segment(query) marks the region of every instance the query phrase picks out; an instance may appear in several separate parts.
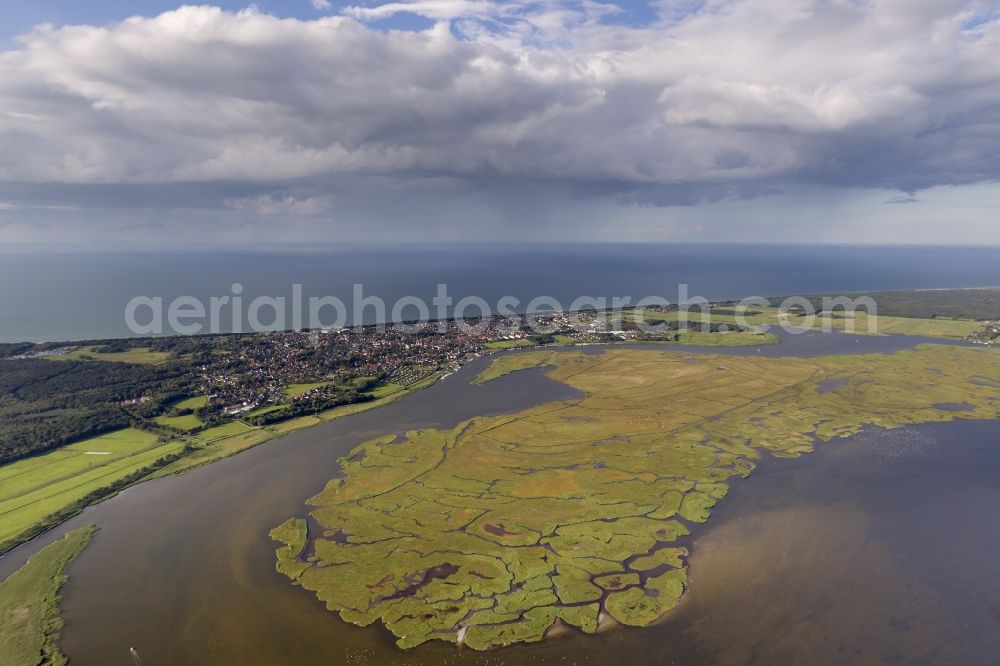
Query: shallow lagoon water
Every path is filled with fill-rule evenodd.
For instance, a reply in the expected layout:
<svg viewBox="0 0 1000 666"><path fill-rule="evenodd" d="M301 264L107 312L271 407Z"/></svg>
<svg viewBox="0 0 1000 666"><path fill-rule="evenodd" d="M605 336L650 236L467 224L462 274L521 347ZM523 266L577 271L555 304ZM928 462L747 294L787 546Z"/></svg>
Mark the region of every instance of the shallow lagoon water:
<svg viewBox="0 0 1000 666"><path fill-rule="evenodd" d="M90 509L66 526L0 558L0 575L5 575L29 554L70 527L95 522L103 529L70 570L71 578L64 592L64 649L76 665L131 665L129 647L135 647L145 664L596 664L625 660L638 664L689 663L993 663L987 657L1000 651L1000 582L995 563L1000 541L1000 490L994 484L1000 470L1000 423L975 421L927 425L887 432L874 430L818 447L816 453L797 460L768 460L749 479L733 481L731 494L692 539L691 588L676 611L653 629L615 629L592 638L573 631L540 644L482 654L434 643L405 653L395 648L385 629L349 626L274 570L274 547L266 531L302 509L302 503L338 472L337 458L371 436L415 427L448 426L474 415L512 411L575 394L537 371L521 372L478 387L467 383L489 360L481 358L449 378L394 405L293 434L177 478L144 483ZM838 334L789 336L781 346L744 349L708 349L711 353L791 355L892 351L915 343L903 338L861 338ZM699 350L670 347L685 354Z"/></svg>

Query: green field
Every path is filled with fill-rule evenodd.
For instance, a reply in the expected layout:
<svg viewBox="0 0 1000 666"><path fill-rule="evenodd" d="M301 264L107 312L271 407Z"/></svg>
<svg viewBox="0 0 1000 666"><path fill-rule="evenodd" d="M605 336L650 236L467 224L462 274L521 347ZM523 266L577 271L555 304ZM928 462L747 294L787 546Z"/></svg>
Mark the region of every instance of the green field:
<svg viewBox="0 0 1000 666"><path fill-rule="evenodd" d="M334 420L338 418L368 411L392 403L403 394L392 394L382 398L370 401L339 406L319 413L317 416L325 422Z"/></svg>
<svg viewBox="0 0 1000 666"><path fill-rule="evenodd" d="M315 389L330 385L333 382L325 381L320 382L304 383L297 383L289 384L285 389L285 393L286 397L293 399Z"/></svg>
<svg viewBox="0 0 1000 666"><path fill-rule="evenodd" d="M230 456L269 440L274 436L266 430L258 429L251 429L221 439L217 439L207 444L155 471L150 477L154 478L168 476L180 473Z"/></svg>
<svg viewBox="0 0 1000 666"><path fill-rule="evenodd" d="M367 393L375 399L379 399L393 394L405 388L402 384L389 383L377 386L376 388Z"/></svg>
<svg viewBox="0 0 1000 666"><path fill-rule="evenodd" d="M678 333L678 343L684 345L696 345L714 347L730 347L778 344L781 340L776 336L770 333L765 334L761 333L736 331L724 332L712 332L708 333L697 331L683 331Z"/></svg>
<svg viewBox="0 0 1000 666"><path fill-rule="evenodd" d="M175 474L230 456L274 438L342 417L376 408L397 401L412 392L429 386L440 377L440 373L436 373L408 386L389 384L378 387L371 393L378 398L370 401L341 406L318 414L300 417L263 428L253 428L241 422L234 422L215 427L199 433L194 437L203 443L202 447L156 471L152 476L159 477ZM257 414L262 414L285 408L287 405L273 405L248 413L248 417Z"/></svg>
<svg viewBox="0 0 1000 666"><path fill-rule="evenodd" d="M233 421L206 429L193 436L202 443L209 443L218 440L230 437L252 430L252 427L240 421Z"/></svg>
<svg viewBox="0 0 1000 666"><path fill-rule="evenodd" d="M873 325L865 312L858 312L854 318L853 324L855 333L868 333L870 325L879 334L890 334L965 339L983 328L982 323L971 320L942 318L924 319L879 315ZM831 323L837 330L846 330L852 322L848 319L834 318ZM830 319L824 318L818 321L819 326Z"/></svg>
<svg viewBox="0 0 1000 666"><path fill-rule="evenodd" d="M517 339L513 340L503 340L486 343L485 348L490 351L499 351L517 348L538 346L535 341L528 339Z"/></svg>
<svg viewBox="0 0 1000 666"><path fill-rule="evenodd" d="M778 313L777 309L764 310L760 309L749 310L750 314L743 316L740 322L735 315L714 312L710 314L704 313L693 307L687 314L686 320L693 323L715 323L731 325L743 324L751 327L766 324L774 325L778 323ZM643 319L648 322L655 322L659 321L672 322L680 321L682 313L678 311L663 312L652 310L638 310L631 313L633 319Z"/></svg>
<svg viewBox="0 0 1000 666"><path fill-rule="evenodd" d="M25 459L0 467L0 543L6 542L44 520L48 516L66 508L92 492L105 487L151 464L158 458L180 451L183 445L177 441L161 443L156 435L135 429L125 429L66 446L46 454Z"/></svg>
<svg viewBox="0 0 1000 666"><path fill-rule="evenodd" d="M170 406L173 408L179 410L197 410L206 406L208 401L208 396L198 396L186 399Z"/></svg>
<svg viewBox="0 0 1000 666"><path fill-rule="evenodd" d="M204 424L196 415L191 414L180 416L161 416L154 419L155 422L160 425L182 431L190 431L200 427Z"/></svg>
<svg viewBox="0 0 1000 666"><path fill-rule="evenodd" d="M437 373L409 386L389 384L376 388L372 393L380 396L370 401L341 406L318 414L304 416L262 428L254 428L241 422L232 422L211 428L194 435L204 446L156 471L152 476L159 477L175 474L230 456L274 438L345 416L362 412L397 401L411 392L429 386L441 376ZM284 409L287 405L273 405L248 413L248 417Z"/></svg>
<svg viewBox="0 0 1000 666"><path fill-rule="evenodd" d="M300 417L294 418L271 425L267 429L274 433L283 434L322 423L324 421L315 415L306 415Z"/></svg>
<svg viewBox="0 0 1000 666"><path fill-rule="evenodd" d="M853 333L886 335L891 334L964 339L983 328L983 323L968 319L953 319L940 317L932 319L879 315L872 322L864 311L859 311L852 317L837 312L832 316L817 316L812 320L810 328L816 329L849 330L853 327ZM778 327L783 324L793 327L804 327L811 322L807 318L780 314L776 308L756 308L739 323L735 315L713 312L709 316L693 308L688 314L688 321L695 323L708 323L734 325L741 323L750 327L763 326ZM645 310L632 315L650 322L663 321L675 322L680 320L680 312L674 311L665 313L656 311Z"/></svg>
<svg viewBox="0 0 1000 666"><path fill-rule="evenodd" d="M104 353L95 351L95 347L88 346L79 348L65 354L47 356L43 358L56 361L69 360L95 360L141 364L158 364L164 362L170 358L170 354L166 352L156 352L147 347L132 348L122 352Z"/></svg>
<svg viewBox="0 0 1000 666"><path fill-rule="evenodd" d="M442 377L443 373L439 371L428 375L413 383L392 392L388 392L373 400L345 405L321 412L317 416L324 421L330 421L339 418L371 410L400 400L415 391L429 387Z"/></svg>
<svg viewBox="0 0 1000 666"><path fill-rule="evenodd" d="M687 587L686 549L678 540L689 534L689 525L709 522L713 507L727 496L729 485L750 474L761 457L797 458L821 442L858 433L864 427L896 428L907 424L1000 417L1000 396L985 378L1000 377L1000 350L926 345L892 354L854 355L808 359L691 355L680 351L609 349L598 355L546 350L498 357L479 377L481 382L528 368L548 368L548 376L576 388L584 397L540 405L517 413L471 419L449 430L424 429L369 440L340 460L344 472L308 501L310 515L321 527L310 531L301 514L275 528L277 568L346 621L363 627L379 621L396 636L401 649L440 639L480 650L543 639L559 623L593 634L606 619L641 628L659 622L680 600ZM949 404L968 404L968 411L949 411Z"/></svg>
<svg viewBox="0 0 1000 666"><path fill-rule="evenodd" d="M14 666L59 666L68 663L58 646L58 639L63 623L59 615L59 593L67 578L63 570L87 545L96 528L91 526L67 533L62 539L47 546L31 557L25 566L0 583L0 664Z"/></svg>
<svg viewBox="0 0 1000 666"><path fill-rule="evenodd" d="M381 395L377 399L334 408L313 416L304 416L264 428L254 428L238 421L231 422L203 431L194 436L203 444L201 448L157 470L151 476L160 477L179 473L228 457L274 438L345 416L362 412L395 402L416 391L431 385L441 376L439 372L407 386L388 384L378 387L372 392ZM283 408L287 405L272 405L247 414L263 414Z"/></svg>

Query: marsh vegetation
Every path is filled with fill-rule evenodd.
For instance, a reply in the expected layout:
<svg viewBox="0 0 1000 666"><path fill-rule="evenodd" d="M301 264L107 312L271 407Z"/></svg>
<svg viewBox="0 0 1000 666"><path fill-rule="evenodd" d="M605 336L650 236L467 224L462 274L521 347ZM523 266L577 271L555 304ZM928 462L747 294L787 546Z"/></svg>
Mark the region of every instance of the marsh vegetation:
<svg viewBox="0 0 1000 666"><path fill-rule="evenodd" d="M816 442L856 434L865 426L888 428L960 418L996 418L1000 412L1000 396L976 377L1000 377L1000 352L928 345L889 355L830 356L813 359L739 357L615 349L594 356L576 352L539 351L500 357L479 376L480 383L532 367L549 368L547 375L584 393L586 397L546 404L509 415L471 419L450 430L421 430L375 438L342 459L343 474L310 500L311 518L322 528L302 533L302 516L277 527L271 536L285 544L278 552L278 569L348 621L362 626L382 622L405 649L432 640L458 641L478 650L540 640L558 623L592 633L604 622L647 627L664 617L680 600L687 582L685 538L726 495L733 478L747 476L762 456L793 458L811 451ZM958 402L969 406L961 413L941 407Z"/></svg>

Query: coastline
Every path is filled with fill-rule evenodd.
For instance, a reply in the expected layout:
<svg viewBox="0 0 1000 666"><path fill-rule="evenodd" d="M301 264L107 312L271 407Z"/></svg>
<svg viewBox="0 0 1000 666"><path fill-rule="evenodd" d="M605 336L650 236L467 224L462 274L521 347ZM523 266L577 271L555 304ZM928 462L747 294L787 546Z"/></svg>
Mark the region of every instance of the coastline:
<svg viewBox="0 0 1000 666"><path fill-rule="evenodd" d="M138 484L125 491L122 501L101 502L73 521L69 528L89 521L106 527L95 553L85 553L73 570L78 571L68 591L70 627L74 620L99 610L90 608L95 586L108 589L107 575L117 579L126 573L116 570L100 571L115 553L127 553L136 576L157 565L159 554L167 551L196 568L205 551L187 547L175 554L169 542L211 543L226 549L225 560L218 561L242 580L251 576L277 604L274 613L283 613L303 624L300 631L329 626L328 612L307 595L278 593L288 585L284 578L260 578L260 572L274 570L274 549L265 539L260 543L259 527L246 534L241 516L251 513L253 523L263 523L269 529L300 509L302 498L339 473L338 459L348 454L359 443L389 430L400 431L416 428L443 428L476 415L509 413L566 396L554 395L542 372L527 371L472 389L466 381L496 357L492 354L467 363L456 378L436 382L430 390L412 393L409 400L386 406L388 413L369 411L349 420L337 419L323 428L297 430L295 438L276 438L271 446L259 447L182 474ZM765 355L852 355L903 349L927 340L897 337L869 338L856 345L853 335L795 335L787 347L780 345L764 348ZM0 570L6 572L54 538L58 531L51 531L0 559ZM206 579L190 589L182 585L166 594L182 605L198 615L201 602L206 604L205 613L215 613L210 601L195 602L197 587L211 583ZM134 526L144 524L151 502L167 501L167 514L155 509L159 527L141 539L135 539ZM73 631L66 650L79 653L81 640L89 646L82 653L93 655L92 639ZM710 349L705 352L724 355L758 355L756 348ZM193 504L197 513L181 519L180 507ZM134 603L128 594L113 603L111 609ZM675 353L696 353L700 350L668 346ZM111 584L126 590L137 587L140 582ZM142 639L156 642L155 627L149 627L155 633ZM142 605L137 606L130 613L142 615ZM230 498L238 506L224 509ZM383 633L365 634L383 640ZM585 354L595 346L577 350ZM539 350L518 350L514 354ZM249 496L246 488L256 488Z"/></svg>
<svg viewBox="0 0 1000 666"><path fill-rule="evenodd" d="M808 336L834 338L850 335L841 331L828 332L808 331L803 337L787 333L759 335L762 339L751 344L702 344L698 342L670 341L628 341L557 343L486 351L453 367L437 371L393 393L371 401L345 405L300 419L318 419L279 431L280 424L257 427L245 432L220 439L200 449L171 455L108 486L97 490L86 498L74 502L0 545L0 557L58 527L87 508L114 497L124 490L146 481L180 475L298 432L332 422L343 417L367 412L396 403L414 393L431 387L475 360L543 350L560 351L579 349L585 353L596 353L603 348L673 349L693 353L754 353L754 349L763 356L781 356L791 346L789 342ZM902 345L886 345L887 352L923 343L962 346L985 346L972 342L938 338L886 334L862 337L888 342L899 341ZM214 449L249 434L259 435L244 444L221 450ZM801 354L801 349L788 352L793 356ZM208 451L207 455L199 458L198 453ZM863 350L851 350L857 354ZM819 354L807 352L810 356Z"/></svg>
<svg viewBox="0 0 1000 666"><path fill-rule="evenodd" d="M111 498L130 487L149 480L179 475L196 468L216 462L299 431L328 423L340 418L370 411L393 404L450 376L472 361L505 354L521 353L549 349L594 348L635 344L650 347L680 348L706 346L697 342L673 341L611 341L591 343L561 343L489 350L448 368L438 370L423 378L392 393L373 400L340 406L329 410L266 426L250 426L251 430L219 439L199 448L182 451L165 457L77 500L0 544L1 556L57 527L87 508ZM781 337L768 334L750 344L718 344L719 349L748 348L763 345L781 345ZM184 443L189 437L182 435L175 438ZM236 445L227 448L227 443Z"/></svg>

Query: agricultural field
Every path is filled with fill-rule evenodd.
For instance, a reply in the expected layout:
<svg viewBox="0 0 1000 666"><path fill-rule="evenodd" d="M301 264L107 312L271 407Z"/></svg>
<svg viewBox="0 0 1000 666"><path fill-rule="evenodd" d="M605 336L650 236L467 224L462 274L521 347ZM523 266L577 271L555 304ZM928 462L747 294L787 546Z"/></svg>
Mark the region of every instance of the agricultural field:
<svg viewBox="0 0 1000 666"><path fill-rule="evenodd" d="M715 323L731 325L737 325L741 323L748 326L759 326L765 324L777 324L778 309L749 309L739 320L735 314L715 312L707 313L693 307L686 315L687 321L694 323ZM679 322L682 318L682 313L676 310L665 312L654 310L637 310L626 314L637 320L642 319L648 322Z"/></svg>
<svg viewBox="0 0 1000 666"><path fill-rule="evenodd" d="M345 416L362 412L397 401L411 392L428 386L438 379L439 373L408 386L389 384L377 387L371 394L377 398L371 401L341 406L313 416L306 416L279 423L265 428L253 428L241 422L232 422L203 431L196 436L204 446L152 473L153 478L182 473L187 470L225 458L279 436ZM248 417L285 408L285 405L274 405L248 413Z"/></svg>
<svg viewBox="0 0 1000 666"><path fill-rule="evenodd" d="M713 347L733 347L778 344L781 340L772 333L765 333L734 331L722 332L705 332L688 330L679 332L677 343L684 345L693 345Z"/></svg>
<svg viewBox="0 0 1000 666"><path fill-rule="evenodd" d="M404 385L392 383L380 385L368 392L375 400L394 394L402 390L406 387Z"/></svg>
<svg viewBox="0 0 1000 666"><path fill-rule="evenodd" d="M25 566L0 583L0 664L56 666L67 663L58 646L58 639L63 623L59 615L60 591L67 578L63 570L88 544L96 528L90 526L67 533L62 539L47 546L34 555Z"/></svg>
<svg viewBox="0 0 1000 666"><path fill-rule="evenodd" d="M974 320L945 318L925 319L879 315L873 325L865 312L858 312L854 317L853 325L855 333L868 333L870 325L878 334L918 336L965 339L984 328L982 323ZM831 322L836 330L847 330L850 318L834 318Z"/></svg>
<svg viewBox="0 0 1000 666"><path fill-rule="evenodd" d="M182 431L189 431L194 430L202 426L203 422L195 415L189 414L181 416L161 416L154 419L156 423L162 426Z"/></svg>
<svg viewBox="0 0 1000 666"><path fill-rule="evenodd" d="M808 327L814 329L847 331L859 334L902 335L964 339L983 329L984 323L969 319L956 319L941 317L932 319L879 315L871 319L863 310L846 317L842 312L831 315L817 316L811 320L793 315L783 315L775 308L757 308L749 310L741 319L734 314L714 312L707 314L695 309L688 313L688 321L695 323L709 323L733 325L742 324L753 327L769 326L773 328L783 325L794 327ZM680 320L680 312L664 312L645 310L633 315L649 322L664 321L675 322Z"/></svg>
<svg viewBox="0 0 1000 666"><path fill-rule="evenodd" d="M136 421L163 414L163 401L189 394L195 379L181 364L171 363L161 365L69 360L54 362L40 358L0 360L0 462L4 463L49 452L89 437L126 428Z"/></svg>
<svg viewBox="0 0 1000 666"><path fill-rule="evenodd" d="M253 430L252 427L240 421L232 421L203 430L194 435L195 439L202 443L209 443L244 433Z"/></svg>
<svg viewBox="0 0 1000 666"><path fill-rule="evenodd" d="M299 417L283 421L268 427L269 431L279 434L286 434L293 431L319 424L324 422L318 416L312 415L306 415Z"/></svg>
<svg viewBox="0 0 1000 666"><path fill-rule="evenodd" d="M301 396L313 390L327 386L328 386L333 382L325 381L320 382L302 383L297 383L289 384L285 389L285 394L287 398L293 399Z"/></svg>
<svg viewBox="0 0 1000 666"><path fill-rule="evenodd" d="M94 491L104 488L154 463L158 458L179 452L184 446L178 441L161 442L156 434L129 428L78 442L48 453L23 459L0 467L0 543L10 541L26 530L42 522L50 515L65 509Z"/></svg>
<svg viewBox="0 0 1000 666"><path fill-rule="evenodd" d="M537 346L537 343L532 340L526 339L514 339L512 340L502 340L486 343L485 348L489 351L500 351L512 349Z"/></svg>
<svg viewBox="0 0 1000 666"><path fill-rule="evenodd" d="M207 443L184 456L158 469L152 474L151 478L163 477L181 473L190 469L204 465L233 455L269 440L274 436L266 430L256 429L251 429Z"/></svg>
<svg viewBox="0 0 1000 666"><path fill-rule="evenodd" d="M439 639L478 649L542 640L557 623L593 633L607 620L641 628L659 621L677 604L687 587L687 537L727 495L730 484L751 473L761 456L794 458L810 452L818 443L853 434L868 425L892 428L908 424L1000 416L1000 396L985 378L1000 378L1000 350L927 345L889 355L858 355L807 359L689 355L681 351L610 349L599 355L547 350L497 358L479 378L482 382L530 367L548 368L548 375L585 393L584 397L537 406L515 414L470 419L451 430L422 430L384 436L364 443L340 461L345 473L308 501L309 513L322 529L312 530L302 514L273 529L278 570L315 595L345 621L364 626L380 622L393 633L402 649Z"/></svg>
<svg viewBox="0 0 1000 666"><path fill-rule="evenodd" d="M170 358L170 353L153 351L147 347L131 348L121 352L112 352L106 353L97 351L95 347L89 346L84 346L64 354L45 356L46 359L55 361L76 360L95 360L139 364L161 364Z"/></svg>
<svg viewBox="0 0 1000 666"><path fill-rule="evenodd" d="M208 402L208 396L203 395L201 396L197 396L183 400L171 405L172 408L180 411L191 410L197 410L206 406Z"/></svg>
<svg viewBox="0 0 1000 666"><path fill-rule="evenodd" d="M204 445L153 473L151 477L159 477L182 473L187 470L225 458L279 436L342 417L376 408L396 401L414 391L430 385L440 377L438 373L408 386L393 384L381 385L370 393L376 398L371 401L344 405L313 416L306 416L279 423L265 428L253 428L240 422L232 422L203 431L196 436ZM285 408L285 405L274 405L248 413L248 417Z"/></svg>

